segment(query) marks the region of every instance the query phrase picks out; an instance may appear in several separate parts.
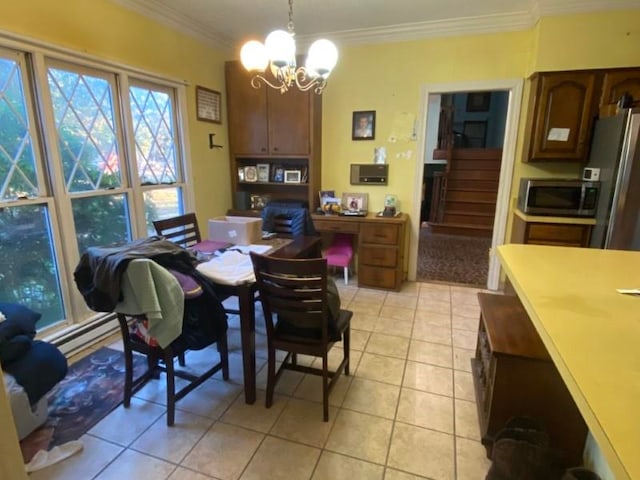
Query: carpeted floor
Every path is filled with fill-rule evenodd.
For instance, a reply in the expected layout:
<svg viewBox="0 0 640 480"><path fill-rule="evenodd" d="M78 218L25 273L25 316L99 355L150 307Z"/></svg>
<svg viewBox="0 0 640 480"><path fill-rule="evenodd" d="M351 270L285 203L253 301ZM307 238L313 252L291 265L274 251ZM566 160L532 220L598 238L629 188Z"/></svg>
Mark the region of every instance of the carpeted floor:
<svg viewBox="0 0 640 480"><path fill-rule="evenodd" d="M104 347L99 349L70 366L66 377L53 388L47 395L49 405L48 418L44 425L33 432L20 442L25 464L40 449L47 450L72 440L77 440L123 401L124 371L124 356L122 352ZM144 357L136 355L134 359L134 376L140 373L146 364Z"/></svg>
<svg viewBox="0 0 640 480"><path fill-rule="evenodd" d="M489 251L491 244L491 238L457 236L432 233L430 227L422 227L420 233L420 239L418 255L417 276L417 281L434 281L473 286L486 287L489 261Z"/></svg>

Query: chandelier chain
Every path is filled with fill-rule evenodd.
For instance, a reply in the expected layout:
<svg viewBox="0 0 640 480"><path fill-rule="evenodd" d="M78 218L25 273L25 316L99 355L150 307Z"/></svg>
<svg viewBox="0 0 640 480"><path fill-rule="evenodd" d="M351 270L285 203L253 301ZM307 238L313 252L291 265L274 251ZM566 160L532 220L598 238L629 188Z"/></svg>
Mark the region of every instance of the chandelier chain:
<svg viewBox="0 0 640 480"><path fill-rule="evenodd" d="M293 36L295 35L294 31L293 12L293 0L289 0L289 17L288 28L288 32Z"/></svg>

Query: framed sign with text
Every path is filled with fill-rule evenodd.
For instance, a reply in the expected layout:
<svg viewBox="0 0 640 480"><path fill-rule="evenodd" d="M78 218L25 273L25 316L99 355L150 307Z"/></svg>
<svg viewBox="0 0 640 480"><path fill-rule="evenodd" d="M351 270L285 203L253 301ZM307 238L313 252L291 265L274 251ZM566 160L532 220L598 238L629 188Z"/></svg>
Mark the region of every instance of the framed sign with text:
<svg viewBox="0 0 640 480"><path fill-rule="evenodd" d="M221 96L220 92L196 85L196 101L197 119L203 121L207 121L215 123L222 123L221 118Z"/></svg>

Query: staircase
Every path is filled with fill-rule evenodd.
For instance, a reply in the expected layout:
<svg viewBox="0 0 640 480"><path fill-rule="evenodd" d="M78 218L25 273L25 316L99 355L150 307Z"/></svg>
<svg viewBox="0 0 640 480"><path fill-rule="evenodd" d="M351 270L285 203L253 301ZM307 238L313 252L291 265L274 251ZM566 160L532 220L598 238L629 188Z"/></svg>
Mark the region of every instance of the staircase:
<svg viewBox="0 0 640 480"><path fill-rule="evenodd" d="M432 206L428 223L434 233L441 233L457 235L491 237L493 228L502 154L502 149L450 148L447 153L447 170L435 178L432 196Z"/></svg>

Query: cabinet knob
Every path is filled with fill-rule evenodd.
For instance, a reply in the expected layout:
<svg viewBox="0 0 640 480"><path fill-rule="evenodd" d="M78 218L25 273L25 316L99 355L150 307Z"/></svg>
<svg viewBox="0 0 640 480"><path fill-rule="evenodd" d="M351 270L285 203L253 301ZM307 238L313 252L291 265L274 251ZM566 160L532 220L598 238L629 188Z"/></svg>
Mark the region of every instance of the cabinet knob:
<svg viewBox="0 0 640 480"><path fill-rule="evenodd" d="M267 151L266 147L262 147L261 150L262 152L266 152Z"/></svg>
<svg viewBox="0 0 640 480"><path fill-rule="evenodd" d="M279 150L278 147L274 147L273 150L273 151L277 152Z"/></svg>

